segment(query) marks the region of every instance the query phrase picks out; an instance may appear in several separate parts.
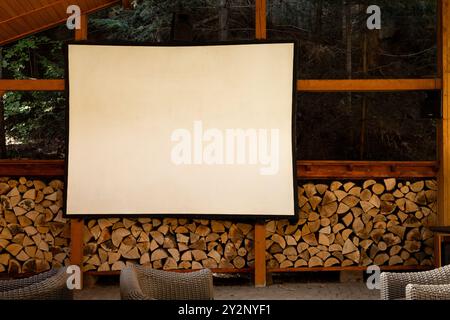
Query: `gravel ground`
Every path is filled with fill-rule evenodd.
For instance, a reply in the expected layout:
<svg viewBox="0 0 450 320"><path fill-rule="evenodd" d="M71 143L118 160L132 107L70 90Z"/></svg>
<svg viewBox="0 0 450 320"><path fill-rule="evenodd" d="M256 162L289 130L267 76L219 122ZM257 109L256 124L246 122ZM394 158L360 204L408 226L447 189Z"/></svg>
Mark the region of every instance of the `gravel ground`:
<svg viewBox="0 0 450 320"><path fill-rule="evenodd" d="M215 278L214 287L215 300L320 300L374 300L379 299L380 294L378 290L369 290L362 280L351 282L340 282L327 276L323 279L312 278L303 279L283 277L274 280L273 284L263 288L255 288L249 279ZM75 299L86 300L116 300L120 299L118 279L100 279L95 285L85 286L84 290L76 292Z"/></svg>

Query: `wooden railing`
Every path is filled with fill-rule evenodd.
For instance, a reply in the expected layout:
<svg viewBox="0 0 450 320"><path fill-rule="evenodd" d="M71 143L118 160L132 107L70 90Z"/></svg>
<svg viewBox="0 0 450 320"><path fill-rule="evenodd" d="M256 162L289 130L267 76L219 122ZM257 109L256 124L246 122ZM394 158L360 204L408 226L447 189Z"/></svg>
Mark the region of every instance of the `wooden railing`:
<svg viewBox="0 0 450 320"><path fill-rule="evenodd" d="M435 161L402 162L398 161L297 161L297 175L298 179L356 179L379 178L393 177L398 178L417 178L436 177L439 170L439 163ZM64 176L65 172L65 165L64 160L0 160L0 176L30 176L43 177Z"/></svg>
<svg viewBox="0 0 450 320"><path fill-rule="evenodd" d="M300 179L357 179L380 178L392 177L393 178L417 178L436 177L439 170L439 163L435 161L403 162L397 161L297 161L297 177Z"/></svg>

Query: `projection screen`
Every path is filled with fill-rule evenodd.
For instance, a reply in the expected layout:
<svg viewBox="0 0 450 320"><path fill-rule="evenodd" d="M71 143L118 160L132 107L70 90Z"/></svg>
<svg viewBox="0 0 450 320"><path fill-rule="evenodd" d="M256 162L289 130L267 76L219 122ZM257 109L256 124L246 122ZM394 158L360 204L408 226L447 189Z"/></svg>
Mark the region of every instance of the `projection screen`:
<svg viewBox="0 0 450 320"><path fill-rule="evenodd" d="M293 120L295 101L295 44L291 42L260 42L196 45L106 44L83 42L67 43L67 62L66 87L68 98L67 119L68 141L66 161L66 200L65 214L70 215L190 215L268 217L293 217L296 211L295 158L295 136Z"/></svg>

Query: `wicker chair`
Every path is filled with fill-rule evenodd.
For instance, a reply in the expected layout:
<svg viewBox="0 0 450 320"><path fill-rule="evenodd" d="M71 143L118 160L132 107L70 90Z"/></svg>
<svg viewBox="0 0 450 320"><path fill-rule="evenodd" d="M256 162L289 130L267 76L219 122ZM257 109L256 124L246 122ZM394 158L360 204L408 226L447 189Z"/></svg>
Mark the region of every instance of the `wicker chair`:
<svg viewBox="0 0 450 320"><path fill-rule="evenodd" d="M208 269L187 273L178 273L152 269L147 267L137 265L133 267L129 267L122 270L120 276L120 285L121 299L126 300L213 300L213 279L211 271Z"/></svg>
<svg viewBox="0 0 450 320"><path fill-rule="evenodd" d="M434 285L428 285L408 284L406 287L406 300L450 300L450 284Z"/></svg>
<svg viewBox="0 0 450 320"><path fill-rule="evenodd" d="M0 300L73 300L73 290L68 289L66 282L69 276L66 272L66 268L60 268L58 269L52 269L49 271L45 272L26 278L21 279L5 280L0 281Z"/></svg>
<svg viewBox="0 0 450 320"><path fill-rule="evenodd" d="M381 299L385 300L402 299L407 299L414 300L418 299L429 300L450 299L450 265L428 271L421 272L399 273L385 272L381 273L380 282L381 280Z"/></svg>

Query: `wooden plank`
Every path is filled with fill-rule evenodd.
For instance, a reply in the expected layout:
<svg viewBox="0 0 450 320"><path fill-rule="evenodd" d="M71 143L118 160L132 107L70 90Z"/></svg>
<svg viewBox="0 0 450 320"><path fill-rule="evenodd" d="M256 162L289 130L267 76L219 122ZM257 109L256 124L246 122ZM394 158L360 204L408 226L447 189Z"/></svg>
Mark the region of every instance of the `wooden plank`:
<svg viewBox="0 0 450 320"><path fill-rule="evenodd" d="M315 267L311 268L307 267L297 268L280 268L268 269L268 272L273 273L278 273L301 272L317 272L328 271L326 272L335 271L363 271L367 270L367 266L351 266L347 267ZM433 266L422 266L419 265L415 266L380 266L381 271L421 271L433 269Z"/></svg>
<svg viewBox="0 0 450 320"><path fill-rule="evenodd" d="M441 262L442 254L442 244L443 236L440 234L436 233L434 236L434 258L435 266L437 267L441 267L442 265L442 260Z"/></svg>
<svg viewBox="0 0 450 320"><path fill-rule="evenodd" d="M328 179L332 178L341 179L347 179L387 178L389 177L398 178L434 178L438 175L439 163L435 161L412 162L378 161L297 161L297 177L300 179Z"/></svg>
<svg viewBox="0 0 450 320"><path fill-rule="evenodd" d="M20 80L0 79L0 91L64 91L64 79L49 79L43 80L45 79L37 80Z"/></svg>
<svg viewBox="0 0 450 320"><path fill-rule="evenodd" d="M427 90L440 90L442 87L442 83L441 79L350 79L344 79L340 80L297 80L297 90L301 92L349 92L392 91L404 91Z"/></svg>
<svg viewBox="0 0 450 320"><path fill-rule="evenodd" d="M255 226L254 248L255 254L255 266L254 281L255 287L266 287L266 259L265 236L266 232L265 227L265 223L256 223Z"/></svg>
<svg viewBox="0 0 450 320"><path fill-rule="evenodd" d="M46 11L48 12L50 8L56 5L66 2L66 0L58 0L53 2L44 4L44 5L32 7L28 5L29 9L32 9L28 11L23 11L19 14L12 15L11 17L7 19L0 22L0 25L6 24L10 23L14 21L14 24L18 23L14 20L25 18L31 19L34 14L35 16L37 12L42 11ZM19 8L16 9L20 10Z"/></svg>
<svg viewBox="0 0 450 320"><path fill-rule="evenodd" d="M450 118L450 100L449 96L450 88L450 38L449 34L450 22L450 0L440 0L441 25L439 38L441 38L442 47L439 54L441 60L439 64L443 70L439 71L442 75L442 111L443 117L438 126L438 150L440 165L440 169L438 177L438 219L440 225L450 225Z"/></svg>
<svg viewBox="0 0 450 320"><path fill-rule="evenodd" d="M82 269L83 259L83 231L84 221L81 219L70 219L71 236L70 247L70 261L71 265L78 265Z"/></svg>
<svg viewBox="0 0 450 320"><path fill-rule="evenodd" d="M71 259L71 263L78 265L82 268L83 262L83 252L84 246L83 241L83 237L84 221L81 219L71 219L71 253L70 257ZM75 31L75 40L87 40L87 35L88 21L87 17L84 13L81 17L81 28L76 30Z"/></svg>
<svg viewBox="0 0 450 320"><path fill-rule="evenodd" d="M256 39L266 39L267 34L266 33L266 0L256 0L255 3L255 15L256 13L255 20L256 24L255 29L256 35Z"/></svg>
<svg viewBox="0 0 450 320"><path fill-rule="evenodd" d="M214 273L230 274L249 273L254 271L254 269L252 268L243 268L239 269L235 268L211 268L213 269L209 269ZM88 271L84 274L95 276L111 276L120 275L120 271ZM177 269L173 270L165 270L169 272L182 273L188 273L198 271L198 269Z"/></svg>
<svg viewBox="0 0 450 320"><path fill-rule="evenodd" d="M266 287L266 260L265 237L265 223L261 222L256 222L254 230L255 234L254 239L255 264L254 279L254 283L255 287ZM266 0L255 0L255 38L261 40L266 38Z"/></svg>
<svg viewBox="0 0 450 320"><path fill-rule="evenodd" d="M312 179L327 179L332 178L341 179L352 178L357 179L394 177L401 178L434 178L438 173L438 167L439 163L434 161L414 162L394 162L386 161L382 162L360 161L297 161L297 170L298 178L303 179L307 178ZM0 176L46 176L50 177L63 176L65 172L64 160L0 160Z"/></svg>
<svg viewBox="0 0 450 320"><path fill-rule="evenodd" d="M64 176L64 160L0 160L0 176L36 176L59 177Z"/></svg>
<svg viewBox="0 0 450 320"><path fill-rule="evenodd" d="M16 41L22 38L30 35L36 33L41 32L54 27L58 25L66 23L67 17L66 15L64 18L58 20L41 26L18 34L12 37L9 37L0 41L0 46ZM103 3L84 12L86 14L90 14L112 6L119 4L122 0L113 0Z"/></svg>
<svg viewBox="0 0 450 320"><path fill-rule="evenodd" d="M300 92L338 92L342 91L346 92L351 91L403 91L426 90L440 90L442 86L442 82L437 79L417 79L381 80L299 80L297 87ZM54 91L64 91L64 79L52 79L50 80L0 80L0 90L5 91L35 91L39 90Z"/></svg>
<svg viewBox="0 0 450 320"><path fill-rule="evenodd" d="M88 36L87 32L88 28L88 19L86 14L82 14L80 18L80 29L75 29L75 40L87 40Z"/></svg>

